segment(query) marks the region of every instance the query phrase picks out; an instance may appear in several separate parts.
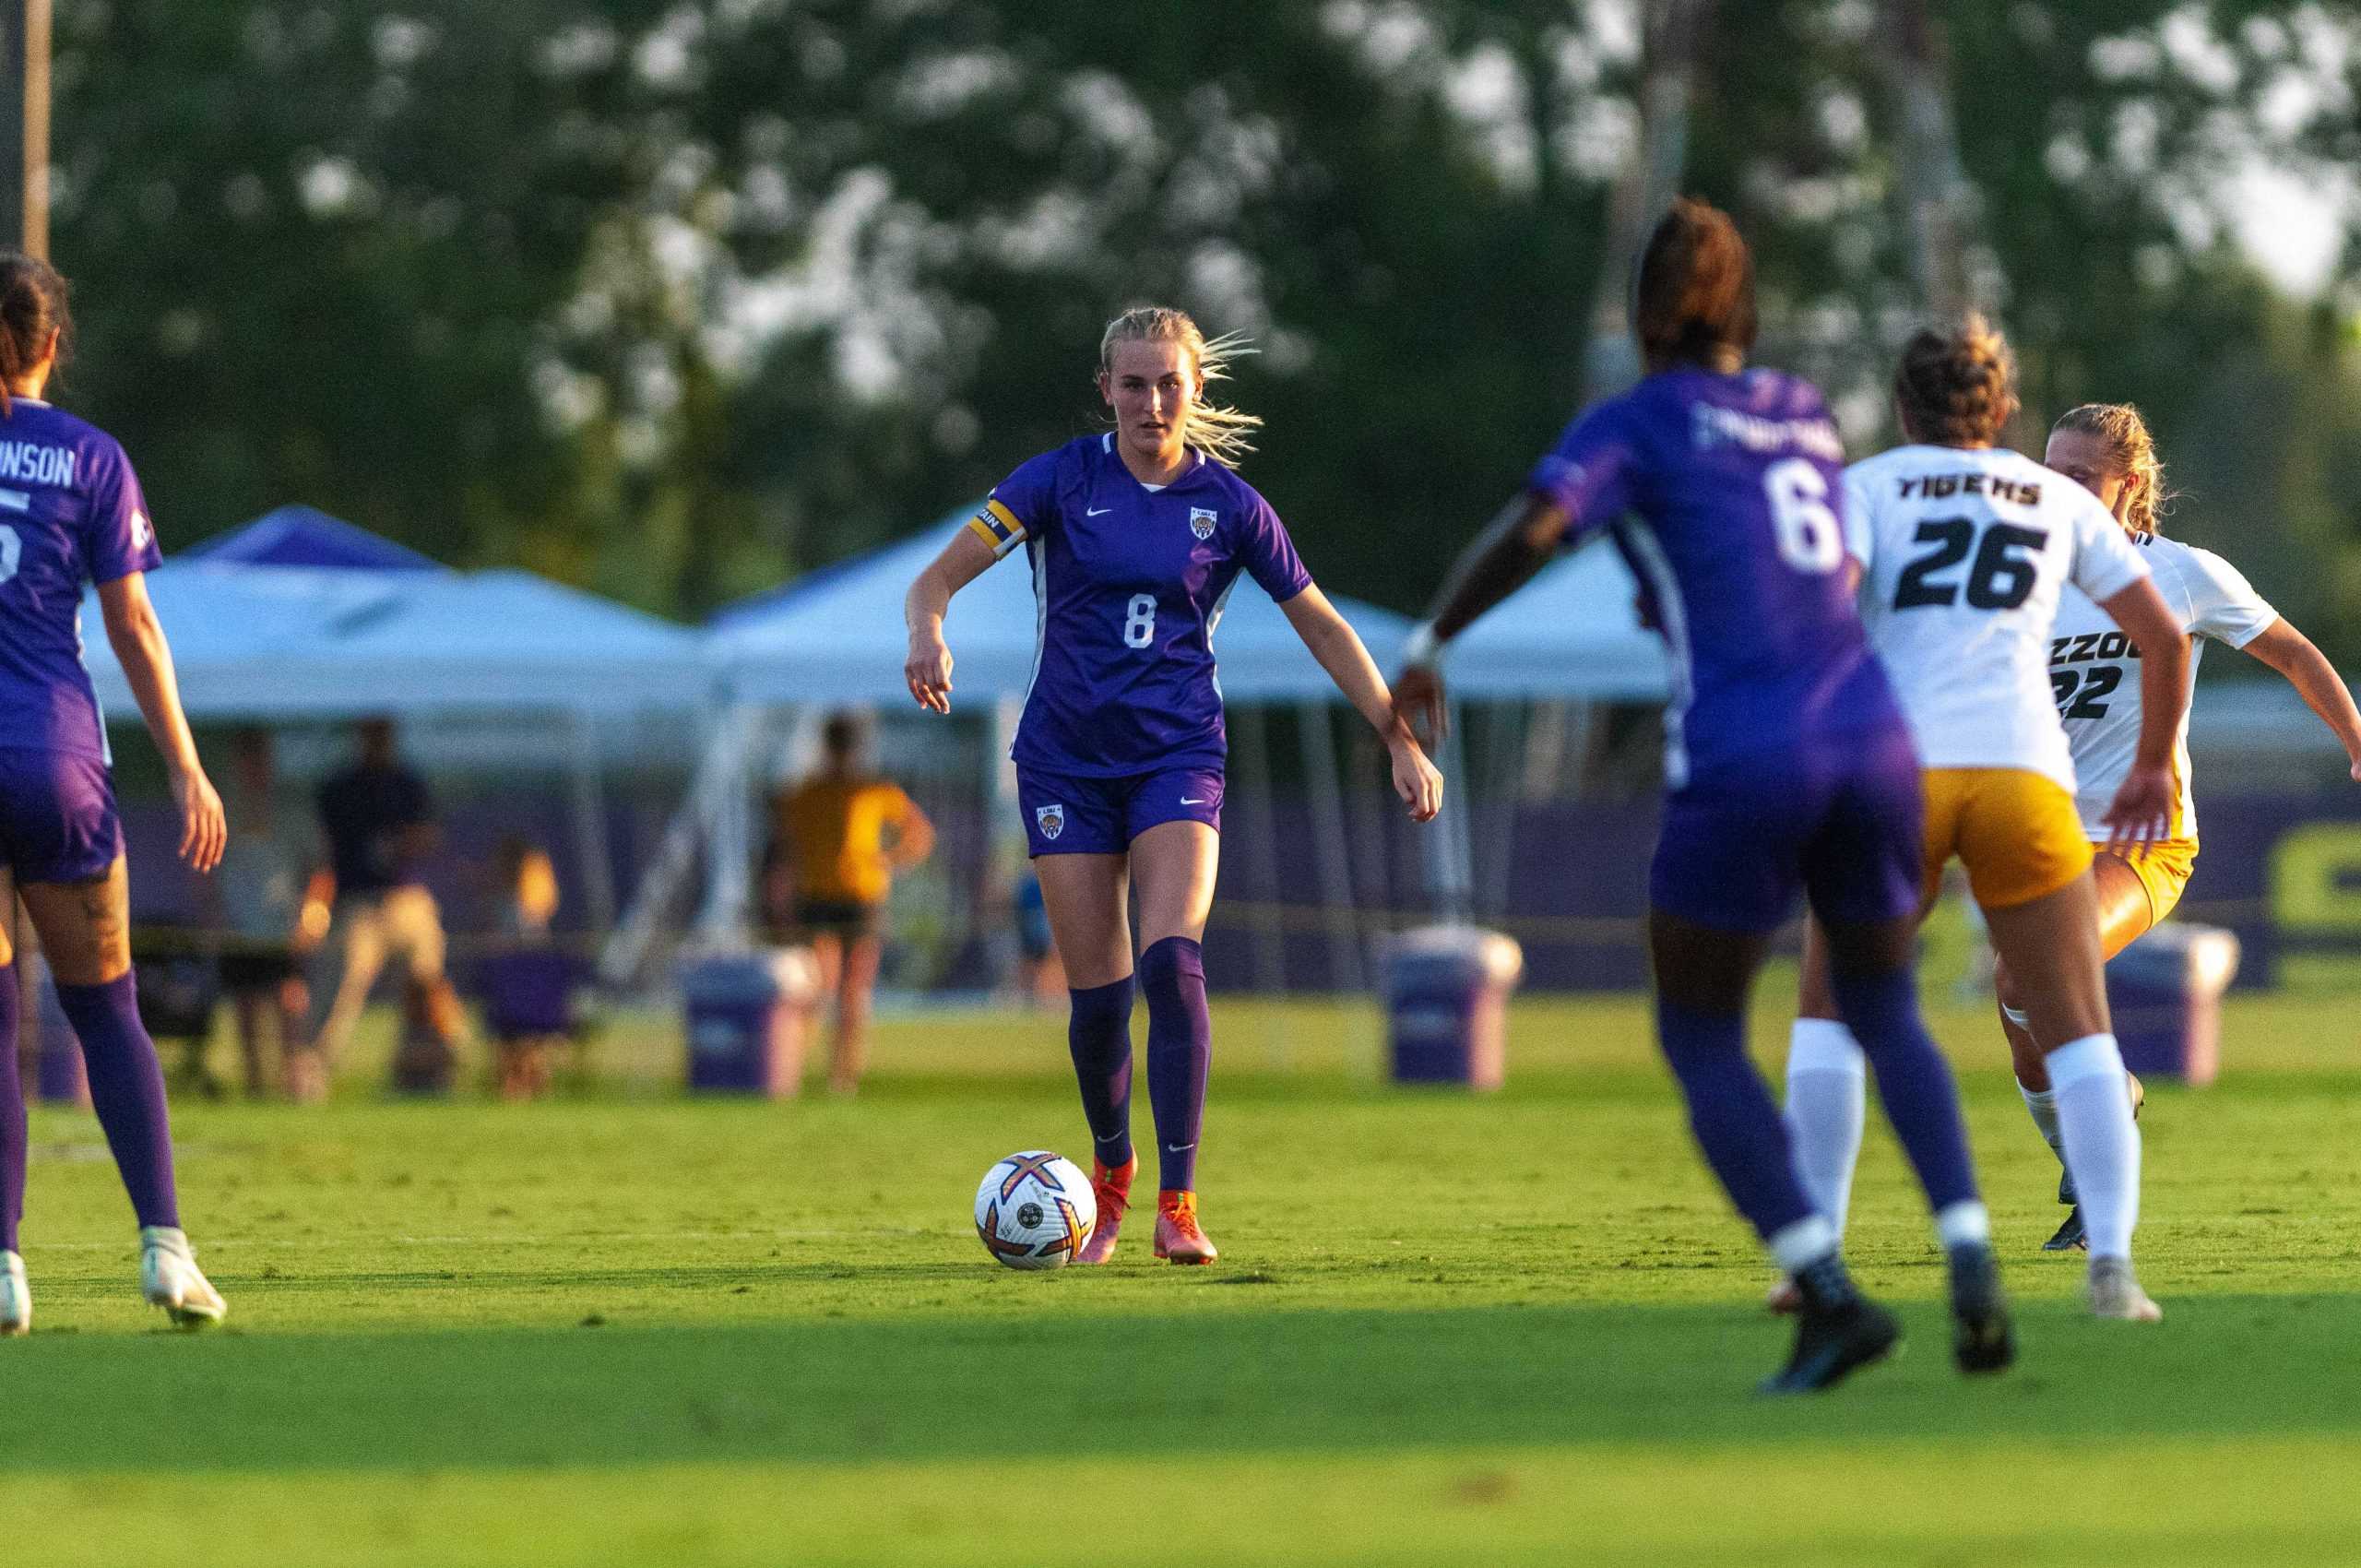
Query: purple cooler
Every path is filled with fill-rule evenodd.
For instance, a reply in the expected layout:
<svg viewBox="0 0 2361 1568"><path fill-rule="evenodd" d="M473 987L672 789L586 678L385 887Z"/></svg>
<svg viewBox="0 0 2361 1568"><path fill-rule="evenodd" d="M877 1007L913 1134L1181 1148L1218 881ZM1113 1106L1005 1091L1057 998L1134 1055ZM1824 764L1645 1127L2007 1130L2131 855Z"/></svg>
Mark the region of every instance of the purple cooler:
<svg viewBox="0 0 2361 1568"><path fill-rule="evenodd" d="M1446 1084L1487 1090L1499 1088L1504 1078L1505 1005L1522 973L1522 951L1509 936L1469 926L1434 926L1405 932L1385 944L1382 964L1393 1080L1403 1084Z"/></svg>
<svg viewBox="0 0 2361 1568"><path fill-rule="evenodd" d="M2108 1004L2126 1067L2139 1077L2173 1076L2196 1087L2212 1083L2218 1072L2219 1000L2237 972L2241 950L2234 932L2189 922L2169 921L2152 930L2108 964L2106 974Z"/></svg>
<svg viewBox="0 0 2361 1568"><path fill-rule="evenodd" d="M706 957L686 965L680 973L688 1051L687 1085L692 1091L792 1097L799 1087L807 1019L816 987L816 966L807 949L784 949Z"/></svg>

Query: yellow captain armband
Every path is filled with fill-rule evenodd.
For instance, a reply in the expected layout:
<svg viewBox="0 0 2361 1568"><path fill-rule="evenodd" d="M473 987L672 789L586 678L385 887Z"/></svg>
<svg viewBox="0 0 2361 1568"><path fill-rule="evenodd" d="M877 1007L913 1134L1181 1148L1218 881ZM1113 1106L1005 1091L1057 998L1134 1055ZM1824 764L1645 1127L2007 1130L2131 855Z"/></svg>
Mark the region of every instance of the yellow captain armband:
<svg viewBox="0 0 2361 1568"><path fill-rule="evenodd" d="M993 552L996 558L1004 554L1026 538L1027 533L1026 527L1006 505L995 499L989 499L968 526Z"/></svg>

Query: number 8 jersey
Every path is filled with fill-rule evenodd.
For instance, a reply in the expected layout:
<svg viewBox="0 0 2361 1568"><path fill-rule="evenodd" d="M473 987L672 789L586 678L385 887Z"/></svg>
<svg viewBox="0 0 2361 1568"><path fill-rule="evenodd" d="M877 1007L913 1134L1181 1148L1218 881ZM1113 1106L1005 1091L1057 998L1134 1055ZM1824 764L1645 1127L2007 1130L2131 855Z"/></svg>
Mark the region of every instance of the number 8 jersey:
<svg viewBox="0 0 2361 1568"><path fill-rule="evenodd" d="M1912 445L1848 467L1845 475L1846 545L1862 566L1861 606L1871 646L1882 659L1928 768L2014 768L2038 772L2073 793L2076 775L2052 694L2048 659L2052 628L2066 583L2103 603L2150 573L2118 521L2081 485L2014 451Z"/></svg>
<svg viewBox="0 0 2361 1568"><path fill-rule="evenodd" d="M1224 466L1193 451L1194 466L1170 485L1150 488L1131 475L1109 435L1084 437L1025 463L998 486L970 526L1000 555L1026 547L1038 608L1037 662L1011 753L1018 764L1059 775L1117 778L1171 768L1223 766L1227 747L1213 639L1235 581L1243 570L1277 603L1293 598L1312 584L1275 510L1251 486Z"/></svg>

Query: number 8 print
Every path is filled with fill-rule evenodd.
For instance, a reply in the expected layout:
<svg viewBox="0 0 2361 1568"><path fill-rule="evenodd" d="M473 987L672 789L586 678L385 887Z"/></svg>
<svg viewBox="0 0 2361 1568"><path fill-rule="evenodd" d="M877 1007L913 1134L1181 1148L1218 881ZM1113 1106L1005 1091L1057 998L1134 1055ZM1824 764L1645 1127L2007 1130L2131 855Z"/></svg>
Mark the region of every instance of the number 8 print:
<svg viewBox="0 0 2361 1568"><path fill-rule="evenodd" d="M1131 598L1123 628L1123 639L1126 647L1144 649L1151 645L1154 636L1157 600L1153 594L1140 593Z"/></svg>

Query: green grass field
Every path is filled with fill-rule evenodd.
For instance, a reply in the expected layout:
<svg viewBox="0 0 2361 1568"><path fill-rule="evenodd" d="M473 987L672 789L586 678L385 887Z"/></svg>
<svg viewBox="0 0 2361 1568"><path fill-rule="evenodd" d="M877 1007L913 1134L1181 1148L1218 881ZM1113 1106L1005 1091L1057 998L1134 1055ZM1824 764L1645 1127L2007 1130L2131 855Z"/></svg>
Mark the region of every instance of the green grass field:
<svg viewBox="0 0 2361 1568"><path fill-rule="evenodd" d="M355 1084L326 1108L182 1106L182 1182L191 1228L234 1313L221 1333L172 1336L136 1300L129 1215L88 1116L37 1111L28 1243L38 1332L0 1347L9 1438L0 1452L0 1537L23 1563L653 1564L2349 1563L2361 1557L2360 1175L2351 1011L2336 1002L2240 1002L2228 1018L2222 1085L2151 1093L2142 1274L2169 1313L2159 1328L2089 1322L2077 1307L2078 1264L2036 1253L2056 1218L2053 1164L2026 1124L1980 1014L1944 1011L2023 1320L2017 1370L1968 1385L1948 1365L1938 1259L1889 1135L1872 1130L1851 1244L1863 1280L1901 1304L1912 1336L1903 1357L1818 1401L1758 1402L1748 1390L1785 1352L1785 1329L1759 1311L1767 1271L1695 1159L1636 1001L1527 1003L1513 1017L1511 1088L1488 1099L1382 1087L1366 1007L1216 1003L1217 1060L1202 1185L1222 1263L1190 1272L1152 1265L1137 1230L1114 1267L1021 1277L991 1265L968 1229L969 1195L986 1164L1014 1147L1081 1145L1057 1016L944 1015L888 1025L871 1090L856 1102L687 1103L656 1091L658 1034L625 1030L603 1048L625 1087L612 1097L530 1106L382 1104Z"/></svg>

